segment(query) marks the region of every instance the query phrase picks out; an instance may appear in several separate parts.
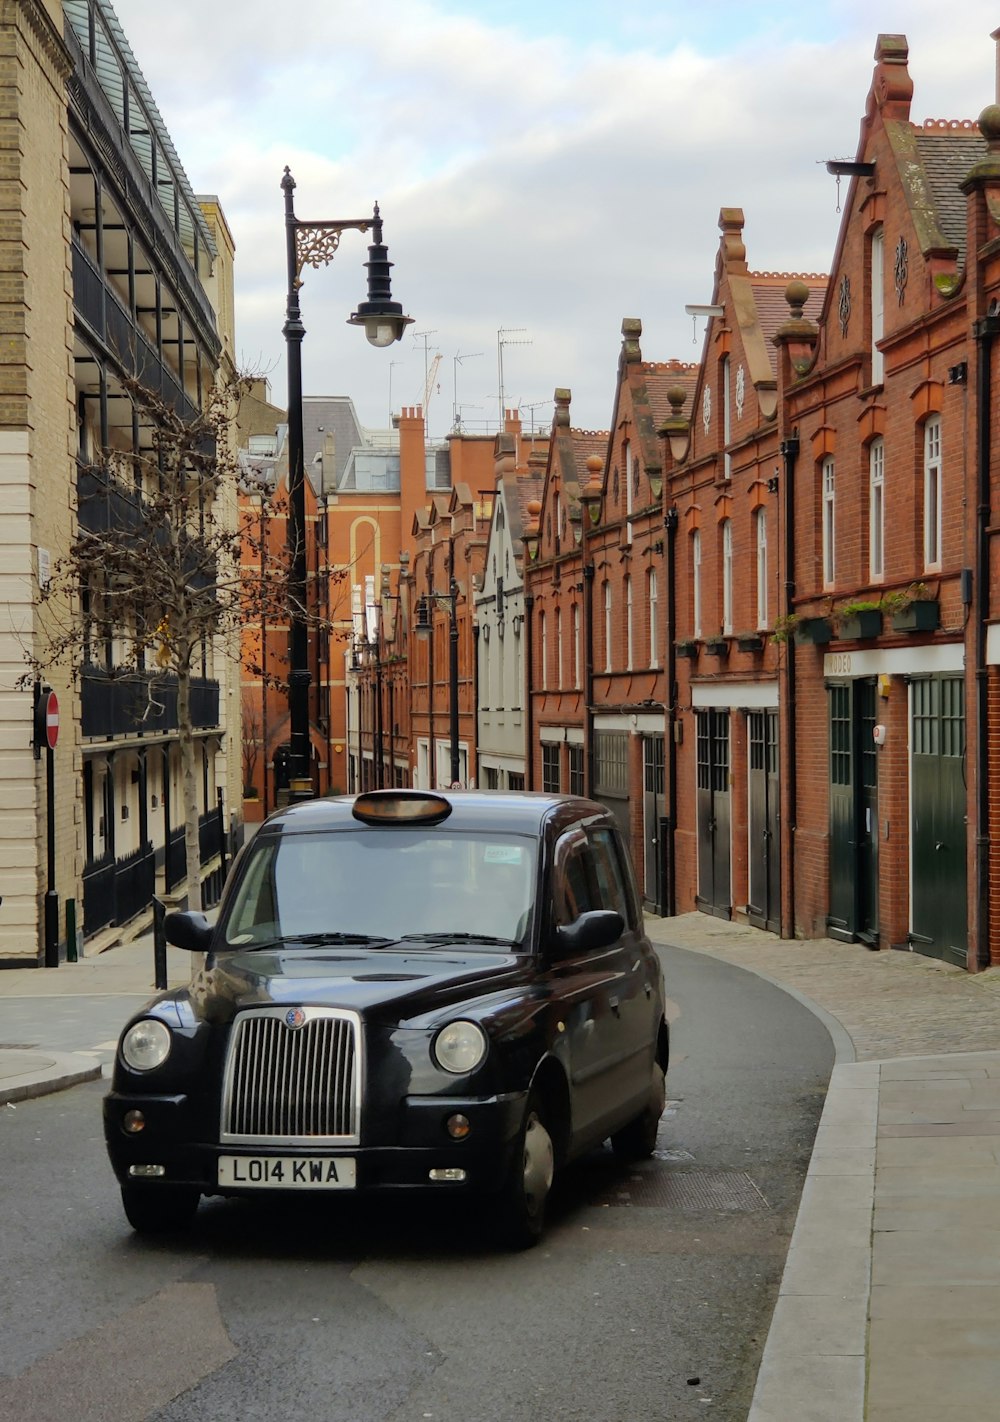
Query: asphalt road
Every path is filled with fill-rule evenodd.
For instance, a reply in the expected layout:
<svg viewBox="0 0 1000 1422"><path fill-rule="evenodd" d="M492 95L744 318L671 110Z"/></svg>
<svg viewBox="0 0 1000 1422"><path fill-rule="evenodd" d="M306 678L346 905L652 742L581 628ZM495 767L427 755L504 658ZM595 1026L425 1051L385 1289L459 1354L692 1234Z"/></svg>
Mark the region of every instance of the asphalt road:
<svg viewBox="0 0 1000 1422"><path fill-rule="evenodd" d="M670 1100L656 1159L630 1170L599 1151L568 1173L552 1204L550 1230L540 1247L523 1255L494 1254L481 1240L476 1210L398 1203L276 1210L273 1205L205 1202L190 1238L159 1243L137 1240L127 1229L102 1145L99 1082L23 1104L0 1115L4 1221L0 1243L0 1422L258 1422L308 1418L323 1422L522 1422L537 1417L608 1422L697 1417L741 1422L745 1419L833 1057L825 1027L798 1002L755 975L696 954L663 949L668 988L674 1007Z"/></svg>

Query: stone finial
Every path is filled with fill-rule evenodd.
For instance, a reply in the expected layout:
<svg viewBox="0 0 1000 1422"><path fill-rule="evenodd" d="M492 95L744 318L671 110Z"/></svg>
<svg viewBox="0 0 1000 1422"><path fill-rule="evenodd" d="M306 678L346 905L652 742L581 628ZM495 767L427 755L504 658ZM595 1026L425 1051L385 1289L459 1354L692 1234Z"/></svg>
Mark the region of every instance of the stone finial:
<svg viewBox="0 0 1000 1422"><path fill-rule="evenodd" d="M667 392L667 399L671 407L671 415L674 419L680 417L687 398L687 392L682 386L672 386Z"/></svg>
<svg viewBox="0 0 1000 1422"><path fill-rule="evenodd" d="M568 426L570 422L569 410L571 401L571 391L567 388L556 388L554 392L554 424L564 426Z"/></svg>
<svg viewBox="0 0 1000 1422"><path fill-rule="evenodd" d="M804 307L810 296L810 287L799 278L793 278L786 287L784 295L790 309L788 318L778 329L773 338L776 345L786 347L794 371L799 375L804 374L812 365L819 334L817 325L804 316Z"/></svg>
<svg viewBox="0 0 1000 1422"><path fill-rule="evenodd" d="M526 522L525 531L526 535L533 533L537 535L540 527L540 517L542 509L541 502L537 499L530 499L526 506Z"/></svg>
<svg viewBox="0 0 1000 1422"><path fill-rule="evenodd" d="M582 493L584 498L600 497L603 490L603 479L604 459L599 455L593 454L586 459L586 468L588 472L588 478Z"/></svg>
<svg viewBox="0 0 1000 1422"><path fill-rule="evenodd" d="M622 343L621 360L627 364L637 363L641 361L641 354L640 339L642 331L642 324L639 318L624 318L621 325Z"/></svg>
<svg viewBox="0 0 1000 1422"><path fill-rule="evenodd" d="M908 119L913 90L913 82L908 70L908 43L905 36L900 34L879 34L874 54L876 67L869 99L868 111L870 116L873 103L886 112L887 116Z"/></svg>
<svg viewBox="0 0 1000 1422"><path fill-rule="evenodd" d="M741 272L746 271L746 249L742 236L744 221L743 209L738 208L722 208L720 212L718 225L722 234L721 243L721 255L727 270Z"/></svg>

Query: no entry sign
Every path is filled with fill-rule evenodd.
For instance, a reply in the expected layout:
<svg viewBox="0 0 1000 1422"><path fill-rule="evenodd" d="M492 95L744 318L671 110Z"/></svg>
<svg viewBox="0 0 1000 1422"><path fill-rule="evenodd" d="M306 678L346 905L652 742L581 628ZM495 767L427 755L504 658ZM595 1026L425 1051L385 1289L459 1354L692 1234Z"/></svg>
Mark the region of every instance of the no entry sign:
<svg viewBox="0 0 1000 1422"><path fill-rule="evenodd" d="M44 699L45 703L44 713L45 717L45 737L47 746L51 749L55 748L58 739L59 725L59 712L58 701L55 693L50 691Z"/></svg>

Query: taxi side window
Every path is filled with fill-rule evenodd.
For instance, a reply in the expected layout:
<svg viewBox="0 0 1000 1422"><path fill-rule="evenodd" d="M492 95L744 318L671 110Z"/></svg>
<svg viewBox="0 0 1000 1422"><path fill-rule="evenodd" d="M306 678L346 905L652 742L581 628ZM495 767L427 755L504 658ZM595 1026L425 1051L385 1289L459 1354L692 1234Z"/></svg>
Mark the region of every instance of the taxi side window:
<svg viewBox="0 0 1000 1422"><path fill-rule="evenodd" d="M595 872L599 889L600 907L617 911L627 927L635 928L635 912L624 867L621 861L621 849L612 830L603 828L595 828L590 831L590 841Z"/></svg>
<svg viewBox="0 0 1000 1422"><path fill-rule="evenodd" d="M553 903L555 921L560 924L570 924L583 913L599 906L589 844L584 834L575 832L563 837L556 846Z"/></svg>

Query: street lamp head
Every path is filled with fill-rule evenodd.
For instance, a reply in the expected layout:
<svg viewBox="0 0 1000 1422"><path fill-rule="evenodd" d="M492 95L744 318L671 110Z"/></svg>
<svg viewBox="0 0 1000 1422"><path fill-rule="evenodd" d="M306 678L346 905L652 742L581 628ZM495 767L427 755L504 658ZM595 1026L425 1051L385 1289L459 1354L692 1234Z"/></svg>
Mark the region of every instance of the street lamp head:
<svg viewBox="0 0 1000 1422"><path fill-rule="evenodd" d="M357 311L348 318L348 324L363 326L369 343L377 347L387 347L401 338L407 324L412 324L412 318L403 315L401 304L392 300L390 270L393 264L388 259L386 246L382 241L382 220L376 203L373 218L373 235L375 240L369 247L369 260L365 265L368 271L368 299L358 305Z"/></svg>

